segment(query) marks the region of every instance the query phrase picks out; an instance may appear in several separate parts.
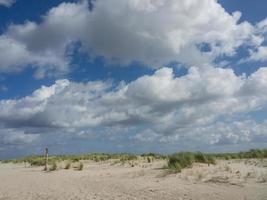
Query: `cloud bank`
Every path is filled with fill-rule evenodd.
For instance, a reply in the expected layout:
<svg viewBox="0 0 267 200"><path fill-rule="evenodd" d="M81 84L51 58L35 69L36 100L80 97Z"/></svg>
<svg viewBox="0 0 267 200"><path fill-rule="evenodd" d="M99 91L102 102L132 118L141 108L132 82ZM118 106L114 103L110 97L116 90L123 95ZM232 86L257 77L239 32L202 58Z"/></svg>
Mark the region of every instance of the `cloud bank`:
<svg viewBox="0 0 267 200"><path fill-rule="evenodd" d="M77 133L85 130L101 134L106 131L114 130L118 135L127 132L135 132L135 138L139 138L144 134L159 136L163 142L167 138L178 138L182 135L186 138L204 138L211 143L219 143L227 139L239 142L244 139L236 138L235 134L247 140L245 128L235 133L237 124L229 125L229 131L223 124L225 120L230 119L239 114L248 114L249 112L262 109L267 104L267 68L261 68L249 76L236 76L232 69L227 69L208 67L199 68L191 67L186 76L176 77L171 68L162 68L158 70L151 76L143 76L134 81L127 84L123 83L116 85L109 82L98 81L83 83L71 82L65 79L56 81L54 85L42 87L29 96L20 99L0 100L0 126L5 129L9 128L18 129L33 129L39 133L46 129L65 130L71 130ZM260 131L255 131L258 135Z"/></svg>
<svg viewBox="0 0 267 200"><path fill-rule="evenodd" d="M262 44L266 27L265 20L254 26L247 22L239 22L241 12L235 12L229 15L216 0L205 0L201 1L189 0L131 0L127 1L121 0L111 0L109 1L95 1L91 10L88 1L83 1L75 3L63 3L51 9L44 15L41 23L27 21L23 24L11 24L0 37L0 72L10 73L20 71L29 66L36 69L35 77L40 78L49 75L58 75L68 73L71 64L73 49L77 46L91 58L102 57L110 64L127 65L133 62L137 62L150 67L158 68L171 62L183 63L189 66L209 64L216 58L224 56L233 56L239 47L246 44L256 48Z"/></svg>
<svg viewBox="0 0 267 200"><path fill-rule="evenodd" d="M26 21L22 24L9 24L6 29L0 36L0 73L17 73L29 68L33 68L35 78L44 78L48 76L64 76L72 70L72 63L75 58L74 51L85 55L92 60L102 58L108 66L125 66L136 63L152 68L155 72L151 75L144 75L129 83L122 82L117 85L111 81L72 82L66 79L57 80L53 85L41 87L23 98L0 100L0 145L7 146L38 143L43 144L54 142L53 146L78 138L99 138L112 141L129 140L129 144L136 143L185 145L182 147L200 145L205 146L252 143L261 144L267 141L266 130L267 122L250 118L251 112L266 110L267 96L267 68L261 67L250 75L236 75L233 69L219 68L220 61L227 62L227 58L236 57L241 49L244 53L236 63L249 62L265 62L267 57L267 18L255 24L240 20L241 12L228 13L216 0L112 0L106 1L102 0L90 2L85 0L73 3L63 3L49 10L42 18L40 22ZM177 76L172 68L164 67L173 62L184 65L188 71L184 76ZM0 5L11 6L11 1L0 1ZM0 92L7 92L9 88L0 85Z"/></svg>

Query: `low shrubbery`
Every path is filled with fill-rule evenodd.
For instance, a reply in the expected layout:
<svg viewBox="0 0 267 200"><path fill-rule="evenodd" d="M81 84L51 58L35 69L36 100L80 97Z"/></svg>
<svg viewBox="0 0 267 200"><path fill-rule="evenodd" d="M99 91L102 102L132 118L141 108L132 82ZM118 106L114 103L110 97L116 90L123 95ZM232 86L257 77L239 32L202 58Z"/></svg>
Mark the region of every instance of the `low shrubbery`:
<svg viewBox="0 0 267 200"><path fill-rule="evenodd" d="M80 171L82 171L84 166L82 162L80 162L77 169Z"/></svg>
<svg viewBox="0 0 267 200"><path fill-rule="evenodd" d="M156 153L145 153L140 155L142 156L140 157L149 157L153 159L166 159L167 157L168 156Z"/></svg>
<svg viewBox="0 0 267 200"><path fill-rule="evenodd" d="M50 166L49 171L53 171L57 170L57 163L55 161L53 164L52 162L51 168Z"/></svg>
<svg viewBox="0 0 267 200"><path fill-rule="evenodd" d="M67 162L64 168L65 169L67 170L71 168L71 163L69 162Z"/></svg>
<svg viewBox="0 0 267 200"><path fill-rule="evenodd" d="M251 150L246 152L230 153L225 153L213 154L211 155L219 159L225 159L227 160L232 159L249 159L258 158L260 159L267 158L267 149L261 149L263 150L257 149L251 149Z"/></svg>
<svg viewBox="0 0 267 200"><path fill-rule="evenodd" d="M190 167L195 163L199 163L216 164L216 159L248 159L255 158L260 159L267 158L267 149L260 150L256 149L253 149L247 152L231 153L205 154L200 152L190 153L192 152L182 152L173 154L169 156L162 155L154 153L141 154L141 157L149 163L153 162L155 160L161 160L168 159L168 168L176 172L180 172L184 168ZM92 160L96 162L104 162L110 160L116 161L122 163L126 163L130 161L138 160L138 155L131 154L125 153L112 154L102 153L94 153L92 154L70 155L50 155L48 161L48 165L52 166L56 163L59 163L63 161L68 161L64 168L70 170L72 161L78 163L87 160ZM44 166L45 162L44 155L38 156L30 156L19 159L9 160L2 161L2 163L10 163L8 162L16 163L20 163L24 162L28 163L32 166ZM83 165L80 164L80 169L83 170Z"/></svg>
<svg viewBox="0 0 267 200"><path fill-rule="evenodd" d="M193 153L189 152L182 152L174 154L170 156L169 155L168 168L177 172L181 172L181 169L191 167L193 163L199 163L216 164L216 159L223 159L227 160L232 159L251 159L255 158L256 159L260 159L267 158L267 149L260 150L258 149L253 149L247 152L231 153L206 154L204 154L200 152Z"/></svg>
<svg viewBox="0 0 267 200"><path fill-rule="evenodd" d="M181 172L182 169L192 167L193 164L196 163L200 163L215 164L215 158L210 155L201 153L201 152L194 153L188 152L181 152L179 153L174 154L170 156L169 157L168 164L168 168L173 171L177 172Z"/></svg>

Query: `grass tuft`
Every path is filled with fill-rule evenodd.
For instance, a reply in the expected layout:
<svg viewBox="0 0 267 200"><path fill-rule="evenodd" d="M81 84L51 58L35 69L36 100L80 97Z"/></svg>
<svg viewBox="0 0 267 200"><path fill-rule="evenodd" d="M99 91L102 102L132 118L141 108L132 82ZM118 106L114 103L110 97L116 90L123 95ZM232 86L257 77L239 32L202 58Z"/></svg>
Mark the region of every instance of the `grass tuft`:
<svg viewBox="0 0 267 200"><path fill-rule="evenodd" d="M84 167L84 164L81 162L80 162L77 169L79 170L77 171L82 171Z"/></svg>
<svg viewBox="0 0 267 200"><path fill-rule="evenodd" d="M66 164L64 169L68 170L69 169L71 168L71 163L69 162L67 163Z"/></svg>
<svg viewBox="0 0 267 200"><path fill-rule="evenodd" d="M57 170L57 163L55 161L49 169L49 171L53 171Z"/></svg>
<svg viewBox="0 0 267 200"><path fill-rule="evenodd" d="M168 168L171 170L177 172L181 172L182 169L186 168L190 168L195 163L199 163L214 164L216 163L215 158L210 155L207 155L200 152L193 153L189 152L181 152L179 153L174 154L170 156L169 155Z"/></svg>

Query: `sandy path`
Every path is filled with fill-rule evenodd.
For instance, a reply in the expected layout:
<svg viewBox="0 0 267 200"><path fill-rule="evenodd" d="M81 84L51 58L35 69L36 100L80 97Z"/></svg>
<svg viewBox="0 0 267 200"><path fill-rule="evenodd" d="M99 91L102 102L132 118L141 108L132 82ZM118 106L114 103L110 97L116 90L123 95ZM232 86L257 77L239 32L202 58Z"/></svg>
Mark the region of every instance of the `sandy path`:
<svg viewBox="0 0 267 200"><path fill-rule="evenodd" d="M0 164L0 200L42 200L47 199L51 200L56 199L61 200L98 199L151 199L160 200L164 199L205 200L210 200L214 199L219 200L255 200L267 200L267 183L259 183L260 177L267 173L267 167L250 165L243 162L234 162L228 163L224 161L215 166L198 165L191 169L186 169L180 174L174 174L166 175L166 171L157 169L165 163L160 162L153 163L153 165L147 164L145 168L140 166L133 167L113 166L106 164L94 164L96 163L85 164L85 168L83 171L67 170L61 170L46 173L41 171L42 168L36 167L32 168L21 165L5 164Z"/></svg>

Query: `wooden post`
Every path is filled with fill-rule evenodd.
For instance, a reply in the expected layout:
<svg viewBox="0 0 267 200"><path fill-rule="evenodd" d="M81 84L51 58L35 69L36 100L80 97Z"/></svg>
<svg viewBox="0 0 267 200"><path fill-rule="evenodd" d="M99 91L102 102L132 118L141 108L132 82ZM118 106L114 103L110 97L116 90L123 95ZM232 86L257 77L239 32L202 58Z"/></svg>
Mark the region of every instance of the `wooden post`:
<svg viewBox="0 0 267 200"><path fill-rule="evenodd" d="M48 148L45 148L45 166L44 171L47 171L48 169Z"/></svg>

